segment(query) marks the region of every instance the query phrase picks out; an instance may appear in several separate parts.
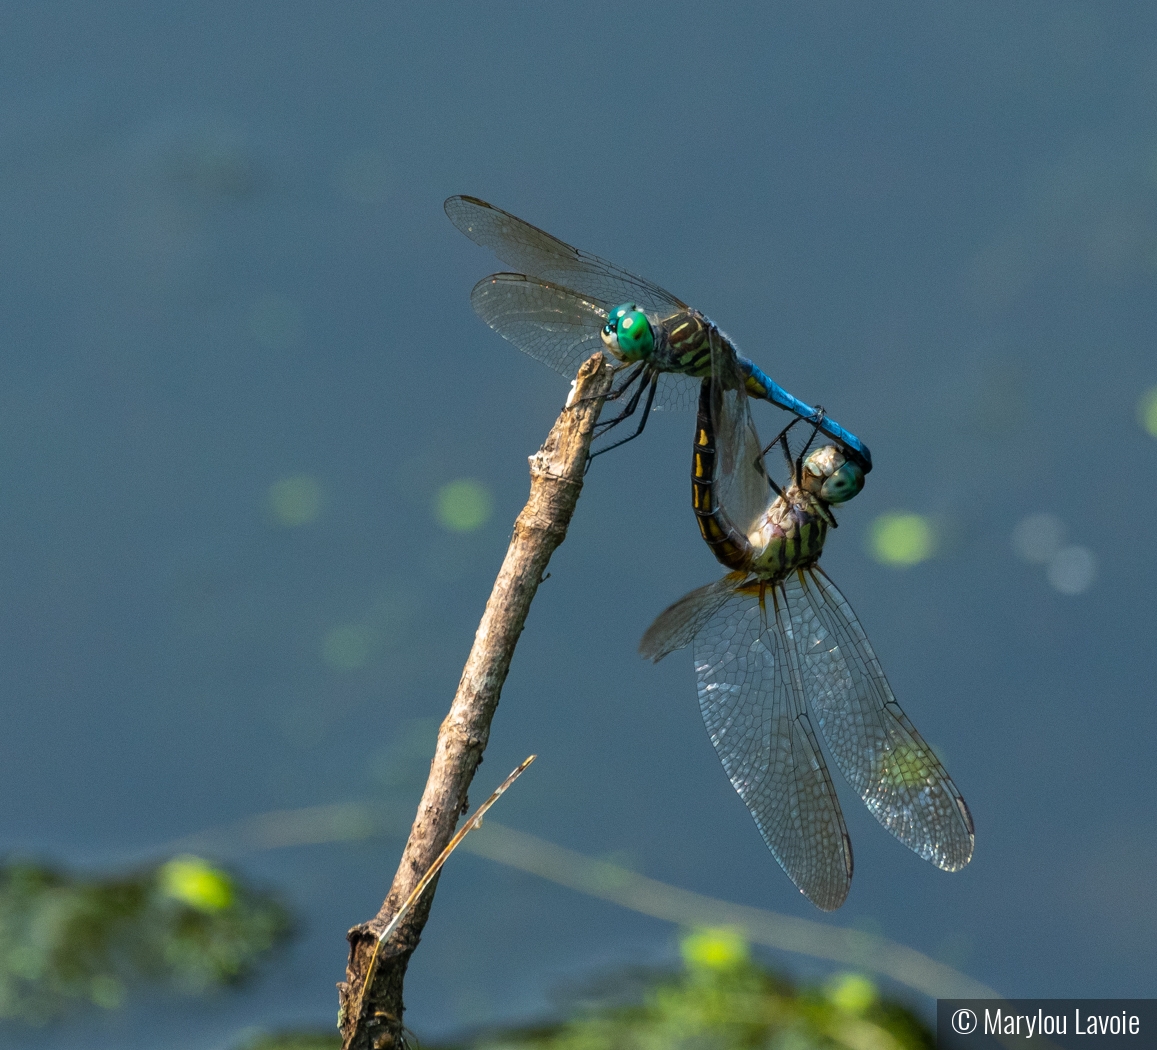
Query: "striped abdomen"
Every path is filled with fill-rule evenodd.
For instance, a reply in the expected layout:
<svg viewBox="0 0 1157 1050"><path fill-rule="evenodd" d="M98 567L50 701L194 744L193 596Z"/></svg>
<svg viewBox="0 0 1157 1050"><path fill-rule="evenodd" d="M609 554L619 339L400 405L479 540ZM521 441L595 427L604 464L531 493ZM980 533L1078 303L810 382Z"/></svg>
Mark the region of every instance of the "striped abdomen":
<svg viewBox="0 0 1157 1050"><path fill-rule="evenodd" d="M767 509L751 527L751 534L745 534L719 506L715 497L714 480L716 460L715 436L711 410L711 382L705 379L701 384L692 473L692 502L702 536L720 562L731 569L752 572L771 582L779 582L792 571L815 563L822 551L828 526L824 516L818 512L814 498L793 484L769 503Z"/></svg>
<svg viewBox="0 0 1157 1050"><path fill-rule="evenodd" d="M702 537L722 564L734 570L749 570L755 552L749 540L717 506L714 491L714 477L716 456L714 432L711 415L711 382L706 378L701 384L696 432L693 454L692 485L692 502Z"/></svg>

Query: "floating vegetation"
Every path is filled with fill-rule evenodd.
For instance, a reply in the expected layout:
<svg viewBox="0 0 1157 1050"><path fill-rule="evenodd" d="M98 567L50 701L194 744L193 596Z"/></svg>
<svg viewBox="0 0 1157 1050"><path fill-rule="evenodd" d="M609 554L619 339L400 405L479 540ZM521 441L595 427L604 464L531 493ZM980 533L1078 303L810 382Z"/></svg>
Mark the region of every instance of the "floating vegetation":
<svg viewBox="0 0 1157 1050"><path fill-rule="evenodd" d="M1137 419L1142 428L1151 436L1157 438L1157 386L1147 389L1137 402Z"/></svg>
<svg viewBox="0 0 1157 1050"><path fill-rule="evenodd" d="M132 985L152 981L192 995L242 981L270 949L291 931L288 911L272 897L244 886L237 878L187 854L146 869L112 878L73 876L53 867L21 862L0 865L0 1017L42 1023L85 1001L108 1010L120 1006Z"/></svg>
<svg viewBox="0 0 1157 1050"><path fill-rule="evenodd" d="M435 514L440 524L448 531L459 533L472 532L482 527L490 518L493 508L493 500L488 488L476 479L463 478L448 483L440 487L436 495Z"/></svg>
<svg viewBox="0 0 1157 1050"><path fill-rule="evenodd" d="M343 624L330 629L325 635L322 642L322 658L329 667L340 672L349 672L359 670L371 660L381 645L382 640L376 630L366 624Z"/></svg>
<svg viewBox="0 0 1157 1050"><path fill-rule="evenodd" d="M934 556L936 549L936 535L931 520L924 516L911 513L896 512L879 515L871 524L868 539L868 550L872 557L881 564L901 568L916 565Z"/></svg>
<svg viewBox="0 0 1157 1050"><path fill-rule="evenodd" d="M882 997L873 982L858 974L838 974L823 985L798 987L755 962L741 934L729 929L707 929L687 935L682 942L683 968L679 973L643 979L631 1002L622 1002L621 990L632 982L618 982L619 993L584 1006L572 1018L553 1025L494 1032L460 1046L481 1050L611 1050L622 1047L699 1047L714 1050L746 1050L753 1047L790 1047L794 1050L862 1050L929 1050L935 1044L932 1032L906 1007Z"/></svg>
<svg viewBox="0 0 1157 1050"><path fill-rule="evenodd" d="M317 480L309 474L299 474L283 478L270 485L267 494L269 507L278 523L287 527L297 527L309 524L316 520L323 508L324 494Z"/></svg>

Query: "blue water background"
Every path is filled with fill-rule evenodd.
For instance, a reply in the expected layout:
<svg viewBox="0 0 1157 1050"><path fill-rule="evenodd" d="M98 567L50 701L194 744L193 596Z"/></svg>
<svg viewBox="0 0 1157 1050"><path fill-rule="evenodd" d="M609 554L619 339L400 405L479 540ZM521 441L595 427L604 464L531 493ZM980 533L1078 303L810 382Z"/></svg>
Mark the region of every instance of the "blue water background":
<svg viewBox="0 0 1157 1050"><path fill-rule="evenodd" d="M945 757L977 820L977 855L965 872L945 876L899 847L840 785L858 863L849 903L826 920L782 876L723 775L701 725L687 653L651 667L634 650L656 612L719 574L688 509L691 417L656 415L643 439L599 461L526 626L474 793L478 799L529 751L541 756L495 817L590 855L616 855L653 877L739 902L875 931L948 961L1009 996L1149 996L1157 979L1155 782L1154 443L1133 407L1157 379L1157 7L1049 1L969 4L589 4L9 4L0 41L0 836L3 850L97 870L138 858L180 836L270 810L381 796L398 739L445 713L527 483L526 465L564 401L566 383L492 334L470 311L469 287L499 265L445 221L442 198L473 193L665 285L710 314L786 389L824 407L871 446L877 467L830 542L824 564L855 606L908 714ZM467 855L451 861L408 978L408 1025L430 1039L485 1021L535 1016L565 982L617 965L672 959L674 928ZM56 1030L3 1029L11 1046L179 1047L226 1047L245 1026L333 1023L347 927L375 912L401 851L398 839L248 856L239 870L283 891L305 921L301 938L248 990L200 1002L139 996L125 1013ZM1036 512L1054 513L1096 558L1096 581L1079 595L1062 594L1013 552L1013 526ZM896 509L930 516L943 538L938 557L904 571L868 554L869 523ZM495 505L486 527L461 535L441 528L432 509L439 486L465 476L486 485ZM314 478L323 501L316 521L290 529L270 511L269 486L298 474ZM371 652L351 671L326 662L326 638L348 624L367 626ZM784 955L776 962L809 975L827 970Z"/></svg>

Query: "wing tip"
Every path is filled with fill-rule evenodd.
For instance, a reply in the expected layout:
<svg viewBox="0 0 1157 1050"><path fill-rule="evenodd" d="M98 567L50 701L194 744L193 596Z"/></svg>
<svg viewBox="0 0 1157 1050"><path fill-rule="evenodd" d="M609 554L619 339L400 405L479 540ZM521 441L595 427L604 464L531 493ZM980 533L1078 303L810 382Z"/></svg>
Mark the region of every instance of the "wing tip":
<svg viewBox="0 0 1157 1050"><path fill-rule="evenodd" d="M471 292L472 296L479 289L502 283L531 283L531 278L524 274L503 271L490 274L477 281Z"/></svg>
<svg viewBox="0 0 1157 1050"><path fill-rule="evenodd" d="M638 648L638 652L641 657L653 663L657 663L667 655L668 651L662 649L652 637L649 630L639 642Z"/></svg>
<svg viewBox="0 0 1157 1050"><path fill-rule="evenodd" d="M974 854L975 846L975 827L970 810L959 791L953 790L953 800L956 805L964 833L963 840L954 843L954 848L944 851L944 857L933 862L943 871L954 872L961 870L969 864ZM953 783L951 788L956 789Z"/></svg>
<svg viewBox="0 0 1157 1050"><path fill-rule="evenodd" d="M490 204L480 198L475 197L471 195L459 194L448 196L444 202L444 209L448 209L454 204L461 202L488 208L493 208Z"/></svg>
<svg viewBox="0 0 1157 1050"><path fill-rule="evenodd" d="M797 887L804 897L821 911L830 913L839 909L846 901L850 891L851 880L849 875L848 881L841 886L827 887L824 893L810 892L801 886Z"/></svg>

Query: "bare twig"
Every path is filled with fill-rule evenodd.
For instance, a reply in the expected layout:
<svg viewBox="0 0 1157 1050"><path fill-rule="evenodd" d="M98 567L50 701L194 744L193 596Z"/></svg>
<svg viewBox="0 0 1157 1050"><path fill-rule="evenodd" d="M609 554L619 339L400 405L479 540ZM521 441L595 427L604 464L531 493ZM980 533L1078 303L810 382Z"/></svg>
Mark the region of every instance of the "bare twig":
<svg viewBox="0 0 1157 1050"><path fill-rule="evenodd" d="M345 981L338 985L341 1005L339 1019L345 1050L399 1050L404 1044L402 1026L404 973L428 916L437 882L418 901L382 948L363 1000L360 995L381 933L451 839L458 819L468 811L467 791L487 743L491 723L516 644L551 555L564 538L581 489L593 428L612 379L612 368L598 352L580 367L572 396L538 453L530 459L531 487L529 499L516 521L512 538L477 632L449 713L441 726L430 773L397 873L381 909L371 921L349 930L350 952Z"/></svg>

